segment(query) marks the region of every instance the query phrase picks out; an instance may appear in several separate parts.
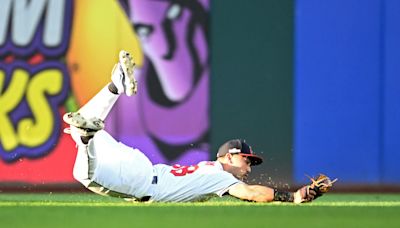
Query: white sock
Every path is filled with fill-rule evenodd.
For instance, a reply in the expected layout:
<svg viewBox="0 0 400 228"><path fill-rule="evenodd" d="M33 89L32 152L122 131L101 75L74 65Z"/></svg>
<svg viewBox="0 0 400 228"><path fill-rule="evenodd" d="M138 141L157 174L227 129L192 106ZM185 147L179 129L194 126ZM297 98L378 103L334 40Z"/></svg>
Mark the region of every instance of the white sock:
<svg viewBox="0 0 400 228"><path fill-rule="evenodd" d="M77 112L80 112L82 116L88 119L94 117L100 118L101 120L105 120L105 119L111 110L115 103L119 97L120 96L111 92L110 92L107 85L98 93L87 103Z"/></svg>

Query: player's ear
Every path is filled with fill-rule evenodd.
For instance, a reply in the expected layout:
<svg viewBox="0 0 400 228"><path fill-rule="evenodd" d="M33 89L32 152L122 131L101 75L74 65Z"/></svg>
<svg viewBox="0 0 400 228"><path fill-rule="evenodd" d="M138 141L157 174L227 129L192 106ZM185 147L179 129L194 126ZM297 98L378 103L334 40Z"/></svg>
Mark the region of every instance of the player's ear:
<svg viewBox="0 0 400 228"><path fill-rule="evenodd" d="M226 154L226 158L227 158L229 163L231 164L232 162L232 156L233 158L232 154L228 153Z"/></svg>

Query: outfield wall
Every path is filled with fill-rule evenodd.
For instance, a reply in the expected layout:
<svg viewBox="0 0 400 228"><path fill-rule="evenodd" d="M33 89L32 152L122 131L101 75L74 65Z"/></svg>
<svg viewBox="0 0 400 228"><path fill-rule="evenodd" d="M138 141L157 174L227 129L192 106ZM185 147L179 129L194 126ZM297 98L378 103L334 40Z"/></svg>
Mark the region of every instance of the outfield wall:
<svg viewBox="0 0 400 228"><path fill-rule="evenodd" d="M0 125L0 191L6 187L29 186L28 191L37 188L63 190L79 185L72 179L72 168L75 157L75 143L61 131L67 126L60 119L66 111L75 111L109 81L109 75L120 49L132 51L138 66L139 94L133 98L121 97L108 119L107 130L126 144L140 148L154 163L189 164L208 159L213 159L220 144L231 138L243 138L266 160L260 167L254 167L250 182L285 188L304 183L307 179L304 174L314 175L320 172L339 178L342 186L362 186L368 188L381 185L400 186L399 150L400 112L400 61L399 0L348 1L286 0L212 0L183 1L182 5L167 1L123 0L116 1L98 0L94 6L91 0L40 1L4 0L0 9Z"/></svg>
<svg viewBox="0 0 400 228"><path fill-rule="evenodd" d="M257 172L257 176L266 173L280 186L293 178L289 183L303 183L307 181L305 174L313 175L323 172L339 179L343 186L400 185L400 154L399 147L400 111L399 24L400 3L394 0L350 1L318 1L300 0L295 1L254 1L250 4L234 0L228 10L224 10L225 5L220 1L213 2L212 39L212 134L212 147L217 150L218 142L230 137L243 137L254 146L255 151L261 151L267 159Z"/></svg>
<svg viewBox="0 0 400 228"><path fill-rule="evenodd" d="M230 2L230 7L226 10L226 1L212 1L211 48L211 63L212 67L211 100L212 151L216 151L220 143L230 138L243 138L252 146L254 150L265 158L265 162L258 167L253 168L254 176L254 182L260 182L283 186L287 183L291 183L293 173L292 164L293 88L293 5L292 1L282 1L278 0L270 1L257 0L249 2L235 0Z"/></svg>
<svg viewBox="0 0 400 228"><path fill-rule="evenodd" d="M400 184L400 142L399 138L400 128L400 43L400 28L398 24L400 20L400 2L395 0L347 1L318 1L298 0L296 4L295 19L296 23L295 42L295 82L294 169L296 181L302 181L304 173L326 172L331 175L340 177L342 183L377 184Z"/></svg>

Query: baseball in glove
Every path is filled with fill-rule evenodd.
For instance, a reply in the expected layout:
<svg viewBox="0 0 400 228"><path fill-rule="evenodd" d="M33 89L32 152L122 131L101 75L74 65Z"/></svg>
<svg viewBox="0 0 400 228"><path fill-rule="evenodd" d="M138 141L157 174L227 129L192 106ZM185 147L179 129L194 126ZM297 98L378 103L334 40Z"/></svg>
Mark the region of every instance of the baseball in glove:
<svg viewBox="0 0 400 228"><path fill-rule="evenodd" d="M312 183L310 185L308 189L308 191L315 191L316 195L314 198L314 199L328 192L333 185L337 180L337 178L333 180L332 180L327 176L323 174L319 174L319 176L318 177L314 179L314 178L308 176L310 179Z"/></svg>
<svg viewBox="0 0 400 228"><path fill-rule="evenodd" d="M310 179L312 183L301 188L293 194L294 198L293 202L296 203L303 203L310 202L321 196L325 193L329 191L329 190L337 180L338 179L331 180L328 176L321 174L316 178L312 178L308 176Z"/></svg>

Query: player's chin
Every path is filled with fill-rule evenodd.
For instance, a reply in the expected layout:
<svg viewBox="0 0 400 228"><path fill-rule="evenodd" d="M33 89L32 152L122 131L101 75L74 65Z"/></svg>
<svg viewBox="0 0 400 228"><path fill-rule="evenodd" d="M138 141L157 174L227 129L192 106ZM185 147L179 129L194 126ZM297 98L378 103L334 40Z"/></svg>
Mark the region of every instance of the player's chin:
<svg viewBox="0 0 400 228"><path fill-rule="evenodd" d="M248 174L246 174L242 175L243 176L239 179L242 181L247 181L248 177Z"/></svg>

